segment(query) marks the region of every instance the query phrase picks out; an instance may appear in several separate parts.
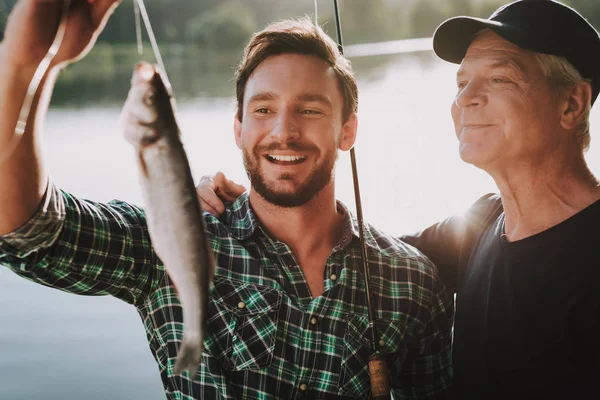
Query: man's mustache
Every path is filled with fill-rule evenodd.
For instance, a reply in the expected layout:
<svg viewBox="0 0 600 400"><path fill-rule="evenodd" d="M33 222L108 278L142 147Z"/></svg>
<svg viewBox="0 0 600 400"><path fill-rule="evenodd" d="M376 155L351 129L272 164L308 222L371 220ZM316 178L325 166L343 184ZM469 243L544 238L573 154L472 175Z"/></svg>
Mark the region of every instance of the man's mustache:
<svg viewBox="0 0 600 400"><path fill-rule="evenodd" d="M290 142L284 144L275 142L264 146L259 146L255 148L255 153L258 153L274 151L285 151L310 152L317 150L316 146L302 145L296 142Z"/></svg>

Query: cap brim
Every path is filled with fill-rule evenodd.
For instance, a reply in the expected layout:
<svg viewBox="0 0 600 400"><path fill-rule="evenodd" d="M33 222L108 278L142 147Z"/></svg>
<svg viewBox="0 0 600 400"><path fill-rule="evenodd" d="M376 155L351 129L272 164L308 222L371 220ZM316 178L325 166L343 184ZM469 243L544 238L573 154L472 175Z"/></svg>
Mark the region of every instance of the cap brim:
<svg viewBox="0 0 600 400"><path fill-rule="evenodd" d="M433 48L436 55L442 59L449 62L459 64L461 63L466 53L468 48L476 34L483 29L489 29L506 38L514 28L505 24L495 21L472 17L454 17L443 22L436 30L433 37Z"/></svg>
<svg viewBox="0 0 600 400"><path fill-rule="evenodd" d="M568 55L554 52L553 42L548 40L540 40L539 35L535 31L523 26L521 27L493 20L462 16L448 19L438 26L433 35L433 50L438 57L446 61L457 64L461 63L477 33L484 29L489 29L508 41L523 49L538 53L551 54L570 60L573 66L577 65L581 68L582 62L574 63ZM593 45L588 53L588 64L593 64L590 68L578 69L584 77L592 80L592 96L591 103L594 103L600 91L600 51L596 50L596 47L600 49L600 45Z"/></svg>

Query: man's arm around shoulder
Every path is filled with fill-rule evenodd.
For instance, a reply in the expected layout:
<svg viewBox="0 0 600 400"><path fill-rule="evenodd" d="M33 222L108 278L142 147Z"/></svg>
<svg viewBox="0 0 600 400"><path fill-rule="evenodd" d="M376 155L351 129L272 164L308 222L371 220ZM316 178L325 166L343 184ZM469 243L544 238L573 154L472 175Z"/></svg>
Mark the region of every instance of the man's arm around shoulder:
<svg viewBox="0 0 600 400"><path fill-rule="evenodd" d="M443 284L455 293L458 288L458 282L461 273L464 269L479 234L487 225L489 219L501 209L501 201L498 194L486 194L477 200L464 214L450 217L419 232L401 236L401 240L415 247L425 254L437 267Z"/></svg>

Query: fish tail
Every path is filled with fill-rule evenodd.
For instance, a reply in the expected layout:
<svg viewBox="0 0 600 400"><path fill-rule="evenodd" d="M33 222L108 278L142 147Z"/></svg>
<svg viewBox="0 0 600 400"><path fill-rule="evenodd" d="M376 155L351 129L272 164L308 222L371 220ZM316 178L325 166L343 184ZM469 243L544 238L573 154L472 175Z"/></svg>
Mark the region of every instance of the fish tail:
<svg viewBox="0 0 600 400"><path fill-rule="evenodd" d="M174 373L180 374L187 369L192 380L195 376L202 358L202 354L203 342L201 334L194 334L186 335L184 332L184 336L178 352L176 363L174 367Z"/></svg>

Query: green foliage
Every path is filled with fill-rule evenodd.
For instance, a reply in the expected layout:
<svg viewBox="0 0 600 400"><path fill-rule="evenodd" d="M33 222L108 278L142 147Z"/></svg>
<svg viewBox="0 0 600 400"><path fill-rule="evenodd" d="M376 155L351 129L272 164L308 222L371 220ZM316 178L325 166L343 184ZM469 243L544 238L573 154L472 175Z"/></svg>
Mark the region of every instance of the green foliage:
<svg viewBox="0 0 600 400"><path fill-rule="evenodd" d="M493 12L501 6L509 3L509 1L501 0L488 0L483 2L479 1L480 2L475 2L472 6L474 13L475 13L484 18L491 16Z"/></svg>
<svg viewBox="0 0 600 400"><path fill-rule="evenodd" d="M469 16L474 15L474 7L470 1L460 0L448 0L448 15L459 16Z"/></svg>
<svg viewBox="0 0 600 400"><path fill-rule="evenodd" d="M211 97L230 98L234 95L232 80L235 68L241 57L241 49L248 41L252 33L277 20L291 17L314 16L314 0L144 0L172 84L179 98ZM122 102L126 95L133 67L140 59L155 62L144 27L144 54L137 55L133 0L124 0L110 19L97 44L85 58L62 71L53 95L53 104L82 105L85 101L110 104ZM486 18L496 9L512 0L339 0L345 45L419 37L430 37L439 23L452 16L468 15ZM600 28L600 8L597 0L561 0L566 4L572 6L588 19L596 28ZM380 73L378 68L385 64L390 57L370 57L352 60L354 67L362 77ZM332 0L318 0L320 24L331 37L336 38ZM4 30L8 14L17 0L0 0L0 33Z"/></svg>
<svg viewBox="0 0 600 400"><path fill-rule="evenodd" d="M258 27L255 20L252 9L238 0L231 0L220 4L213 9L204 12L198 16L188 21L186 25L186 40L197 44L202 47L214 49L234 49L243 48L248 39Z"/></svg>
<svg viewBox="0 0 600 400"><path fill-rule="evenodd" d="M448 14L434 4L437 2L430 0L421 0L414 3L410 13L411 31L411 36L416 37L428 37L432 35L438 25L446 19Z"/></svg>
<svg viewBox="0 0 600 400"><path fill-rule="evenodd" d="M314 16L314 0L144 0L158 42L162 44L192 42L204 48L217 48L228 50L239 48L249 39L251 33L262 28L268 23L288 17ZM460 15L469 15L487 18L496 8L512 0L339 0L343 26L344 42L348 44L431 36L437 24L449 17ZM117 9L99 38L99 42L120 43L136 43L133 0L125 0ZM600 11L599 0L561 0L566 4L572 6L588 19L596 28L600 28ZM318 0L319 10L319 22L331 36L335 36L332 0ZM0 31L4 30L7 15L17 0L0 0ZM145 32L144 39L147 43Z"/></svg>
<svg viewBox="0 0 600 400"><path fill-rule="evenodd" d="M398 13L389 9L384 0L371 0L367 2L360 0L344 0L340 2L340 14L342 19L344 39L346 43L364 43L378 41L382 38L393 34L398 25L397 23Z"/></svg>
<svg viewBox="0 0 600 400"><path fill-rule="evenodd" d="M564 3L574 8L584 16L596 29L600 29L600 3L596 0L565 0Z"/></svg>
<svg viewBox="0 0 600 400"><path fill-rule="evenodd" d="M4 30L5 30L8 15L10 11L16 2L16 0L4 0L0 1L0 40L2 40Z"/></svg>

